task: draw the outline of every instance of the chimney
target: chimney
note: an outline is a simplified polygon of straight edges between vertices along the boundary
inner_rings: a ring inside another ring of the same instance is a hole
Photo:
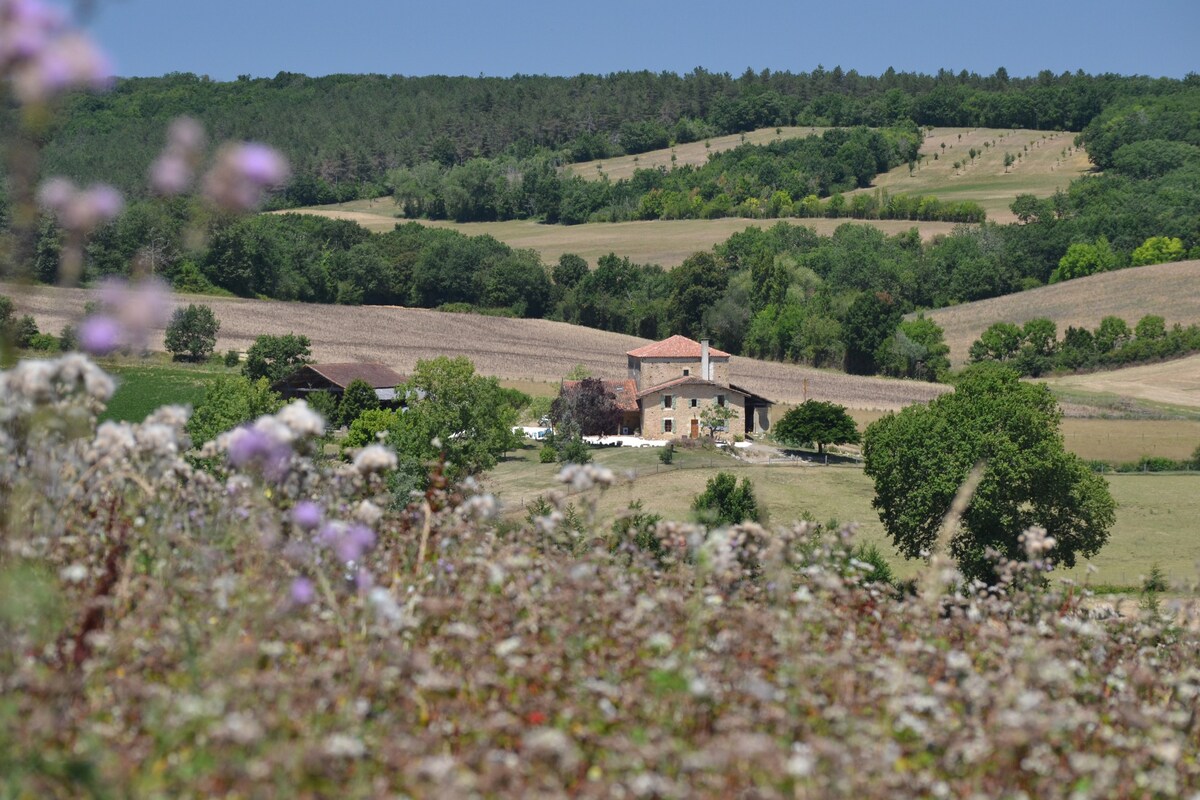
[[[704,337],[701,341],[701,377],[706,380],[711,380],[711,373],[709,353],[709,339]]]

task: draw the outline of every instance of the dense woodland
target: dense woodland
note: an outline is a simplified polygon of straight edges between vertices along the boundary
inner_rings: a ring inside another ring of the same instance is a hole
[[[679,204],[694,204],[700,217],[719,196],[742,204],[782,185],[789,196],[861,186],[882,170],[913,157],[920,133],[914,122],[1084,126],[1080,139],[1102,174],[1085,176],[1051,198],[1018,197],[1012,206],[1019,223],[967,225],[925,244],[914,231],[890,237],[866,225],[846,224],[827,237],[793,223],[743,231],[671,272],[612,254],[591,265],[570,254],[553,266],[495,240],[407,224],[377,236],[350,222],[287,214],[234,219],[208,215],[185,200],[135,199],[117,221],[97,231],[87,249],[87,277],[126,273],[135,262],[172,280],[177,289],[317,302],[389,303],[547,318],[648,337],[711,334],[717,346],[735,353],[871,372],[932,378],[940,371],[940,341],[929,325],[897,327],[906,312],[993,297],[1106,269],[1200,256],[1200,93],[1197,82],[1079,75],[1008,81],[974,76],[747,75],[737,80],[699,72],[686,76],[614,75],[606,78],[408,79],[374,77],[311,79],[295,76],[221,84],[185,76],[122,82],[111,95],[79,97],[51,138],[47,166],[86,179],[94,167],[137,183],[161,131],[151,124],[183,112],[203,116],[217,137],[256,135],[292,150],[301,137],[337,136],[342,125],[356,126],[347,146],[374,148],[383,116],[350,113],[369,98],[427,109],[412,129],[389,140],[406,155],[383,164],[373,154],[355,181],[407,162],[404,174],[479,177],[450,193],[472,209],[451,211],[450,202],[398,191],[413,213],[483,219],[517,214],[560,220],[567,203],[551,156],[532,152],[556,144],[563,154],[591,135],[615,149],[659,146],[647,126],[703,120],[700,130],[722,132],[769,122],[898,123],[888,130],[858,128],[721,154],[703,168],[640,172],[629,182],[573,181],[605,196],[568,221],[583,221],[603,207],[636,217],[674,216]],[[298,185],[323,186],[337,177],[320,157],[325,145],[305,139],[308,155],[296,157],[294,182],[281,196],[285,205]],[[62,236],[47,220],[34,249],[32,272],[52,281]],[[522,150],[544,168],[508,180],[491,169]],[[493,138],[467,146],[476,118],[493,120]],[[335,105],[321,107],[321,125],[300,124],[317,98]],[[758,105],[777,116],[730,116],[729,109]],[[629,103],[629,115],[600,114],[614,99]],[[456,123],[429,130],[432,119],[445,121],[457,102]],[[71,161],[86,152],[98,154],[94,166]],[[592,133],[579,133],[579,114],[593,121]],[[660,110],[652,120],[638,116],[648,103]],[[504,196],[507,210],[479,205]],[[118,132],[126,146],[100,146]],[[288,97],[289,114],[269,113]],[[462,161],[465,155],[511,155]]]

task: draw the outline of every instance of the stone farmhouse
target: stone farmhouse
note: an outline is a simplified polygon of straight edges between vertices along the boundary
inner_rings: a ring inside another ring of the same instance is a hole
[[[772,401],[729,382],[730,354],[711,347],[707,339],[698,342],[680,335],[627,352],[628,376],[624,381],[604,381],[605,386],[615,397],[623,413],[618,433],[652,439],[699,438],[707,434],[700,422],[701,415],[709,405],[728,406],[735,411],[723,434],[724,438],[747,436],[766,431],[768,427],[768,410]]]

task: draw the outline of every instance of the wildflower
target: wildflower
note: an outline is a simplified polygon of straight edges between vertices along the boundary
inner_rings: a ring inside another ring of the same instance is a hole
[[[394,452],[380,445],[369,445],[361,450],[354,459],[353,464],[354,469],[364,476],[372,473],[381,472],[396,468],[398,461]]]
[[[120,327],[116,321],[110,317],[102,315],[97,315],[85,319],[79,328],[78,334],[80,346],[87,352],[96,355],[105,355],[118,349],[120,345]]]
[[[322,512],[320,506],[311,501],[304,500],[299,502],[292,510],[292,522],[301,529],[312,530],[316,528],[320,525],[322,517]]]
[[[114,188],[105,184],[95,184],[85,189],[79,189],[70,180],[60,177],[48,179],[38,190],[38,203],[54,214],[60,225],[68,230],[81,233],[87,233],[116,218],[122,210],[124,202],[119,192]]]
[[[363,757],[366,752],[365,746],[360,739],[344,734],[332,734],[325,739],[323,749],[326,755],[339,758],[355,759]]]
[[[203,127],[195,120],[189,117],[181,117],[174,120],[168,128],[168,143],[163,152],[150,168],[150,186],[156,192],[165,196],[177,195],[187,190],[193,180],[195,168],[202,154],[205,138]]]
[[[292,583],[290,589],[290,597],[292,602],[297,605],[306,605],[311,603],[315,598],[315,588],[311,580],[303,577],[295,579]]]
[[[363,500],[358,504],[353,513],[355,519],[367,525],[374,525],[383,517],[383,511],[375,504],[368,500]]]
[[[62,25],[47,26],[39,21],[13,31],[5,37],[8,50],[4,55],[15,62],[12,66],[13,87],[18,98],[24,104],[45,102],[66,91],[79,88],[107,89],[112,81],[113,69],[110,61],[89,38],[78,32],[61,32]],[[8,8],[39,5],[26,2],[9,3]]]
[[[296,400],[286,406],[276,414],[276,418],[287,427],[296,438],[304,438],[320,436],[325,431],[325,422],[323,417],[318,413],[310,408],[305,400]]]
[[[260,204],[265,190],[283,183],[288,176],[289,170],[286,160],[276,151],[264,145],[255,143],[246,143],[224,147],[218,155],[216,163],[206,177],[204,190],[207,198],[216,205],[231,211],[251,211]]]

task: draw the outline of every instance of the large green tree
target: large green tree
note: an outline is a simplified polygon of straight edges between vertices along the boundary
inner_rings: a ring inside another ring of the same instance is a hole
[[[253,420],[262,415],[273,413],[282,406],[281,396],[271,390],[266,379],[250,380],[242,376],[233,375],[220,377],[210,384],[187,424],[187,431],[194,446],[198,446],[243,423]]]
[[[941,525],[960,486],[977,463],[985,465],[982,478],[948,546],[966,577],[994,578],[989,549],[1011,559],[1024,558],[1018,536],[1031,526],[1041,526],[1057,543],[1051,555],[1056,563],[1072,568],[1078,556],[1092,556],[1107,542],[1116,507],[1103,478],[1090,471],[1078,457],[1065,451],[1059,427],[1062,413],[1046,385],[1020,382],[1017,373],[1002,365],[989,363],[968,368],[954,391],[924,406],[914,405],[878,420],[867,429],[864,442],[865,472],[874,480],[876,495],[873,504],[897,549],[907,558],[919,558],[936,548]]]
[[[299,368],[311,362],[311,343],[307,336],[289,333],[284,335],[260,335],[247,351],[247,358],[243,365],[243,375],[252,380],[266,378],[270,384],[286,377]]]
[[[854,421],[848,414],[845,407],[831,402],[809,400],[787,411],[775,425],[772,432],[776,440],[784,444],[798,446],[815,442],[819,453],[823,453],[825,444],[852,444],[860,441],[860,434]]]
[[[177,359],[198,361],[208,357],[214,351],[220,323],[209,306],[201,304],[189,304],[189,306],[176,308],[168,324],[165,335],[165,347]]]
[[[464,357],[452,358],[442,357],[419,361],[408,382],[399,387],[407,405],[387,439],[402,459],[425,467],[445,454],[447,476],[454,479],[492,468],[504,452],[520,447],[521,436],[513,431],[518,416],[517,411],[509,402],[495,378],[476,375],[473,363]]]

